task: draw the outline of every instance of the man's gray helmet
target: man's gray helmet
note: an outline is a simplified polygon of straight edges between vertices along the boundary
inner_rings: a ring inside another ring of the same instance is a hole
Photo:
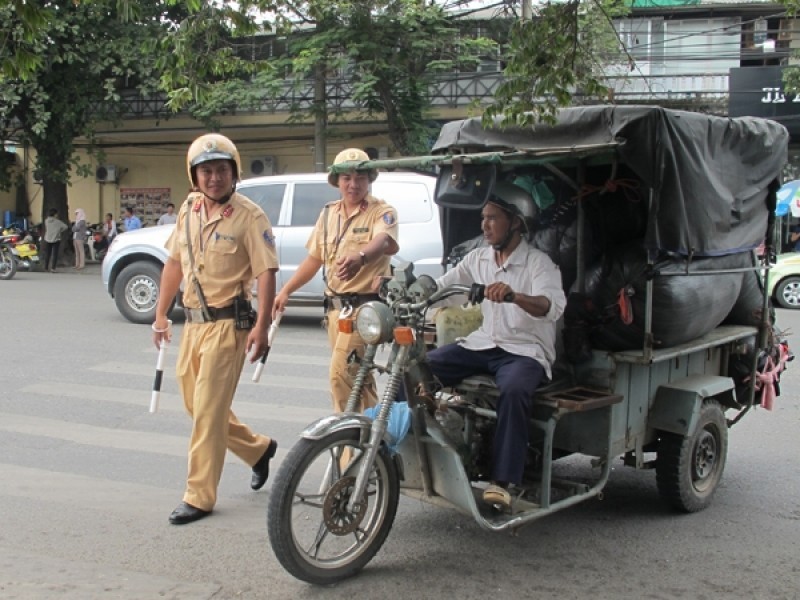
[[[530,233],[535,218],[537,214],[537,209],[534,201],[531,195],[523,189],[515,184],[502,182],[496,184],[488,201],[500,207],[512,216],[519,216],[523,224],[523,237]]]

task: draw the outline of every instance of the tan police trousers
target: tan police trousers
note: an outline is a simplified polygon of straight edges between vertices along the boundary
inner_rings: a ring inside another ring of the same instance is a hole
[[[245,349],[248,330],[236,331],[232,318],[209,323],[188,323],[184,326],[177,364],[177,381],[187,411],[193,422],[189,448],[187,485],[183,501],[199,509],[210,511],[214,506],[227,448],[251,467],[262,457],[271,441],[268,437],[256,434],[246,425],[240,422],[230,409],[245,359]]]
[[[352,351],[356,350],[359,356],[363,357],[365,345],[360,335],[355,331],[350,334],[340,333],[338,327],[338,319],[340,310],[328,310],[327,317],[328,321],[327,328],[330,345],[332,352],[329,374],[333,407],[335,412],[343,412],[347,403],[359,365],[355,363],[348,365],[347,360]],[[365,381],[361,396],[360,403],[356,410],[360,413],[377,403],[376,385],[374,377],[371,372]]]

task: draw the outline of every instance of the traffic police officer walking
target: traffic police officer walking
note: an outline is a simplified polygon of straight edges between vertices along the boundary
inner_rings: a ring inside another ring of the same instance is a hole
[[[177,363],[177,379],[186,409],[193,421],[189,450],[187,484],[182,503],[170,515],[169,522],[177,525],[193,522],[210,514],[214,506],[227,448],[253,468],[251,487],[259,490],[267,480],[270,460],[277,449],[277,441],[253,432],[236,418],[230,408],[247,352],[254,363],[265,353],[275,291],[275,276],[278,266],[271,224],[261,208],[234,190],[241,171],[240,156],[234,144],[223,135],[209,134],[200,137],[190,146],[187,157],[188,175],[194,190],[180,208],[176,226],[166,244],[169,256],[162,273],[153,339],[157,347],[172,337],[167,314],[182,282],[186,316]],[[253,316],[250,301],[253,278],[257,280],[258,312]]]
[[[338,321],[341,310],[352,310],[362,303],[378,298],[373,289],[376,278],[390,273],[390,259],[399,249],[397,242],[398,228],[396,211],[391,205],[370,195],[369,186],[378,176],[377,170],[359,168],[359,164],[370,159],[361,149],[352,148],[341,151],[332,164],[340,169],[332,170],[328,177],[329,183],[340,190],[341,198],[325,206],[306,245],[309,253],[275,299],[274,313],[284,310],[290,295],[311,280],[321,267],[326,286],[326,308],[327,328],[332,355],[329,373],[334,411],[342,412],[346,406],[357,368],[357,364],[349,365],[348,358],[354,350],[363,357],[364,343],[357,331],[343,333],[338,330]],[[377,397],[374,378],[370,375],[363,388],[361,410],[376,403]]]

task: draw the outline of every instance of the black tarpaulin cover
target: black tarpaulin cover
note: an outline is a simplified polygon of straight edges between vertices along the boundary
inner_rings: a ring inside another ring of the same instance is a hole
[[[769,187],[779,185],[781,170],[787,159],[789,137],[785,128],[776,122],[754,117],[725,118],[648,106],[592,106],[560,110],[556,124],[522,128],[484,128],[479,117],[452,122],[443,127],[433,149],[436,154],[456,152],[484,152],[488,150],[542,150],[573,149],[588,146],[615,146],[618,159],[629,167],[653,193],[644,242],[645,248],[696,256],[718,256],[755,248],[763,242],[774,196],[767,194]]]

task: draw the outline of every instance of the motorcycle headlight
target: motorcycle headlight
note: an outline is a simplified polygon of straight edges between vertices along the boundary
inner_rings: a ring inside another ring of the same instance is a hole
[[[378,344],[390,341],[392,338],[394,326],[394,319],[390,308],[386,305],[380,302],[369,302],[360,307],[356,319],[356,326],[359,334],[366,344]]]

